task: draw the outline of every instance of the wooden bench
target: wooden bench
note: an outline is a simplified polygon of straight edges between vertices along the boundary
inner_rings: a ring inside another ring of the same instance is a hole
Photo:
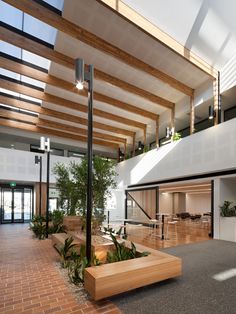
[[[69,238],[70,238],[71,235],[66,233],[55,233],[57,234],[52,234],[51,238],[52,244],[53,246],[58,248],[63,245],[64,245],[66,239]],[[73,243],[77,245],[75,246],[79,246],[81,245],[81,241],[79,241],[76,239],[74,239]]]
[[[76,244],[75,249],[77,249],[77,250],[79,254],[80,247],[81,245],[86,243],[86,239],[85,235],[76,233],[77,232],[70,231],[72,232],[64,233],[60,233],[52,234],[51,241],[52,239],[52,245],[58,249],[60,246],[64,245],[66,239],[72,236],[74,240],[72,243]],[[102,244],[98,244],[94,245],[92,242],[92,254],[95,254],[98,259],[102,262],[105,262],[107,254],[108,251],[112,251],[114,246],[112,241],[108,239],[107,238],[107,242]]]
[[[136,244],[137,252],[142,252],[146,251],[151,252],[149,256],[113,263],[90,267],[85,269],[84,286],[94,300],[98,300],[134,289],[140,287],[148,285],[153,283],[180,276],[182,273],[182,260],[177,257],[158,251]],[[126,240],[126,246],[130,245]]]

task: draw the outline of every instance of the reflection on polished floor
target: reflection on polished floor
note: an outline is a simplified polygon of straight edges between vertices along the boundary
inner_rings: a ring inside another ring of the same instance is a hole
[[[204,241],[211,239],[209,236],[210,226],[205,226],[201,221],[197,222],[194,222],[190,220],[183,220],[174,225],[168,225],[169,230],[167,235],[167,223],[165,229],[165,239],[161,240],[160,235],[160,230],[156,230],[154,236],[150,233],[150,227],[144,226],[127,225],[126,229],[128,237],[128,240],[145,245],[145,246],[156,249],[163,248],[172,247],[180,245],[199,242]]]

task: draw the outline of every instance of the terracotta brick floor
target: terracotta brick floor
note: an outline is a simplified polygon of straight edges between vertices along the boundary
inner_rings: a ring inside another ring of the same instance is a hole
[[[9,314],[15,313],[36,314],[44,314],[54,313],[58,314],[97,313],[116,314],[121,312],[118,308],[109,301],[94,302],[90,301],[85,301],[85,303],[78,302],[66,283],[56,268],[55,263],[58,259],[58,255],[51,245],[51,240],[45,240],[41,241],[32,237],[31,231],[27,230],[29,225],[17,224],[0,225],[0,313]]]

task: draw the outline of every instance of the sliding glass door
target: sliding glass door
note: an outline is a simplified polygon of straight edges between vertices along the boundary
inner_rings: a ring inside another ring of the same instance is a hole
[[[12,188],[2,187],[1,190],[1,223],[14,223],[28,221],[32,218],[33,201],[32,198],[32,188],[16,187]]]

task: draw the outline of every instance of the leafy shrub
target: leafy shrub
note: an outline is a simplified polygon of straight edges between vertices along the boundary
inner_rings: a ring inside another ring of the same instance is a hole
[[[83,283],[84,281],[84,274],[85,268],[89,266],[89,264],[86,255],[86,250],[84,245],[81,245],[79,255],[76,250],[72,250],[71,253],[70,259],[68,263],[68,274],[71,282],[75,284]],[[96,255],[93,255],[91,263],[91,265],[97,266],[101,264],[100,263],[99,259],[97,259]]]
[[[224,201],[223,205],[219,207],[220,209],[220,215],[223,217],[229,217],[236,216],[236,208],[232,206],[232,207],[230,206],[234,203],[230,201],[225,200],[227,201]]]
[[[64,232],[63,222],[63,218],[65,214],[65,212],[60,210],[55,210],[51,213],[49,221],[51,221],[51,224],[49,232],[50,234],[55,233],[59,233]]]
[[[46,236],[46,224],[45,226],[46,218],[43,216],[41,216],[37,215],[39,216],[34,216],[32,220],[31,221],[30,226],[30,230],[32,230],[37,238],[40,239],[40,240],[45,238]]]
[[[58,249],[59,254],[60,254],[62,266],[65,268],[68,267],[69,263],[70,262],[68,262],[71,256],[71,250],[76,244],[71,243],[74,241],[73,237],[70,237],[66,239],[65,238],[64,245],[60,246]]]
[[[139,254],[137,254],[136,247],[132,241],[131,244],[131,248],[126,247],[124,242],[118,242],[115,236],[111,233],[110,234],[110,235],[115,246],[115,251],[113,252],[107,252],[107,262],[110,263],[127,260],[149,255],[149,252],[143,252]]]

